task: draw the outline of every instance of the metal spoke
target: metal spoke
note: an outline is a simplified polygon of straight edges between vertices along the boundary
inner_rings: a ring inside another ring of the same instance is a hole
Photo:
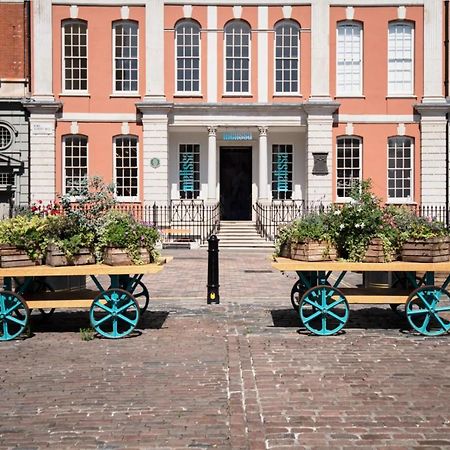
[[[118,323],[117,318],[114,317],[113,320],[113,335],[116,336],[118,335]]]
[[[95,326],[100,325],[106,321],[111,319],[112,316],[113,318],[112,314],[109,314],[104,317],[98,320],[95,320]]]
[[[334,308],[340,304],[346,302],[344,301],[346,300],[341,297],[333,303],[327,306],[327,309],[330,310]]]
[[[428,331],[428,327],[431,317],[430,313],[429,315],[428,313],[425,317],[424,321],[421,327],[420,326],[420,331]]]
[[[445,306],[447,307],[441,307],[437,308],[436,307],[434,311],[437,312],[443,312],[450,311],[450,306]]]
[[[6,321],[4,319],[3,324],[3,337],[5,340],[9,340],[10,339],[10,335],[8,331],[8,325]]]
[[[20,320],[14,317],[14,316],[9,315],[5,317],[5,319],[18,324],[22,326],[25,326],[27,321],[26,319],[24,320]]]
[[[17,310],[18,306],[19,307],[23,305],[18,301],[16,299],[16,304],[11,307],[6,311],[5,312],[5,313],[3,314],[8,315],[14,311]]]
[[[307,317],[304,317],[303,320],[304,323],[308,323],[312,320],[314,319],[321,314],[321,311],[316,311],[316,312]]]
[[[333,317],[337,320],[342,323],[344,323],[346,322],[346,318],[345,316],[343,317],[339,316],[333,312],[331,311],[327,311],[327,314]]]
[[[131,320],[125,316],[121,314],[118,314],[117,317],[123,320],[123,321],[128,323],[133,326],[135,325],[135,322]]]
[[[412,309],[408,310],[408,312],[409,315],[414,315],[425,314],[429,313],[429,310],[423,309]]]
[[[118,314],[129,308],[130,306],[134,305],[134,302],[132,301],[128,301],[130,302],[125,305],[119,308],[117,308],[116,313],[118,313]]]
[[[94,300],[94,305],[102,309],[110,314],[114,313],[112,312],[114,311],[110,308],[104,303],[100,300],[96,300],[95,302]]]

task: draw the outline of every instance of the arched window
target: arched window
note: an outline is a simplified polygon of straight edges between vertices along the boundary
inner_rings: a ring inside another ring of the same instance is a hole
[[[63,37],[62,35],[63,43],[62,49],[63,57],[63,73],[62,77],[63,81],[63,90],[66,92],[87,92],[88,87],[87,82],[88,77],[87,40],[87,22],[79,20],[69,20],[63,22]]]
[[[8,148],[12,145],[14,138],[14,133],[10,125],[4,123],[0,123],[0,151]]]
[[[337,156],[336,191],[336,195],[338,199],[346,199],[350,198],[351,191],[354,186],[362,180],[362,139],[358,137],[349,136],[337,137]]]
[[[180,93],[200,93],[200,28],[198,24],[191,20],[186,20],[178,23],[175,29],[176,55],[176,91]]]
[[[82,185],[83,181],[88,177],[88,139],[86,136],[78,135],[63,136],[63,165],[64,169],[63,178],[63,191],[65,194],[69,194],[73,191],[79,189]]]
[[[114,86],[113,90],[117,93],[136,93],[138,90],[138,23],[131,21],[118,21],[113,24],[113,50],[114,54],[113,63]]]
[[[388,198],[391,200],[407,201],[412,200],[413,184],[413,147],[414,143],[413,138],[401,136],[396,136],[388,138]]]
[[[250,93],[250,47],[251,31],[249,25],[245,22],[239,20],[235,20],[227,24],[224,30],[225,52],[225,92],[232,94],[246,94]]]
[[[412,95],[414,91],[413,85],[414,79],[413,63],[414,49],[414,28],[412,24],[407,22],[393,22],[389,24],[388,33],[388,95]]]
[[[280,94],[288,94],[299,93],[299,49],[300,29],[297,23],[290,21],[283,21],[275,26],[275,93]]]
[[[138,139],[136,136],[126,135],[114,137],[115,172],[114,179],[117,199],[122,200],[131,201],[138,200],[138,187],[139,183],[138,164]]]
[[[343,22],[338,24],[337,29],[336,62],[337,60],[336,87],[336,94],[342,96],[355,96],[362,95],[362,25],[356,22]]]

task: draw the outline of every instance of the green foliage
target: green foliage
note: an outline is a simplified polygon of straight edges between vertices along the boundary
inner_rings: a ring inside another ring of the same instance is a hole
[[[0,221],[0,244],[10,245],[25,250],[28,256],[34,261],[44,257],[48,243],[48,235],[47,222],[46,218],[34,215],[34,216],[24,215],[26,216],[17,216],[13,218]]]
[[[94,339],[95,335],[95,331],[94,329],[89,327],[90,328],[80,328],[80,336],[82,341],[90,341]]]
[[[85,222],[80,220],[79,216],[73,215],[64,216],[49,216],[47,219],[47,224],[49,236],[48,241],[52,244],[56,245],[64,254],[69,260],[73,258],[75,254],[79,253],[81,248],[87,248],[93,250],[94,245],[95,235],[91,227],[86,226]]]
[[[114,211],[110,211],[104,215],[102,222],[98,230],[98,238],[96,246],[96,251],[97,259],[101,261],[105,247],[117,247],[125,249],[135,264],[142,264],[139,249],[144,246],[149,252],[152,260],[157,260],[158,254],[155,248],[155,244],[159,239],[159,233],[155,228],[138,222],[131,216],[125,213]]]

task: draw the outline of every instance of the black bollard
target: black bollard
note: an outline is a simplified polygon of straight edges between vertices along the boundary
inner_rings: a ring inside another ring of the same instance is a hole
[[[219,289],[219,260],[218,256],[219,251],[218,247],[219,241],[216,235],[212,235],[208,240],[208,270],[207,293],[207,304],[215,303],[218,304],[220,303]]]

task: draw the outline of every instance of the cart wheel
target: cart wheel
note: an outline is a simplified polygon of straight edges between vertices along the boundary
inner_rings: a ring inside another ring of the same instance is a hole
[[[406,314],[409,322],[414,329],[422,335],[431,336],[438,336],[450,331],[450,296],[449,292],[437,286],[423,286],[412,292],[406,303]]]
[[[129,335],[135,328],[139,320],[140,315],[139,306],[133,295],[125,290],[117,288],[113,288],[102,292],[95,298],[90,309],[90,320],[93,327],[100,335],[109,338],[120,338]]]
[[[290,297],[292,306],[297,312],[299,311],[299,307],[300,301],[303,295],[307,290],[306,286],[304,284],[301,280],[297,280],[292,287]]]
[[[337,289],[333,287],[325,285],[319,285],[308,290],[303,296],[301,300],[299,309],[300,317],[304,325],[311,333],[323,336],[337,334],[345,325],[349,316],[349,305],[344,295]]]
[[[19,336],[27,327],[29,319],[29,311],[27,306],[21,295],[8,291],[0,291],[0,341],[2,340],[6,341],[11,340]]]
[[[150,298],[149,292],[146,286],[141,280],[133,282],[132,287],[133,289],[132,294],[138,303],[140,310],[140,315],[144,314],[147,309],[149,304]]]
[[[43,281],[40,277],[35,277],[29,287],[23,294],[24,298],[26,298],[28,293],[33,294],[47,292],[47,291],[51,292],[55,292],[55,289],[47,281]],[[38,309],[43,319],[47,319],[54,314],[55,308],[49,309]],[[30,315],[33,309],[29,309]]]

